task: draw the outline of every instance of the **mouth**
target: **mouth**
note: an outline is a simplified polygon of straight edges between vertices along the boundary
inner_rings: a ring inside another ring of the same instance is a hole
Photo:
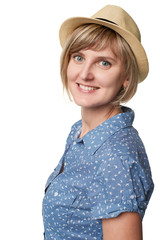
[[[81,84],[77,84],[80,89],[87,92],[94,91],[99,89],[99,87],[90,86],[86,86]]]

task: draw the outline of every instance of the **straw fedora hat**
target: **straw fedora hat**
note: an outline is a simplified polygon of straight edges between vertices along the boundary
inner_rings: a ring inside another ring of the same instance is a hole
[[[77,27],[84,24],[91,23],[102,25],[107,27],[115,31],[125,39],[126,41],[130,46],[135,56],[138,65],[139,71],[139,82],[141,82],[145,79],[147,75],[149,70],[149,66],[147,56],[143,47],[141,43],[141,39],[140,32],[137,25],[128,13],[120,7],[112,5],[108,5],[106,6],[100,10],[90,18],[82,17],[76,17],[70,18],[63,22],[60,28],[59,34],[60,42],[61,46],[63,47],[67,39]]]

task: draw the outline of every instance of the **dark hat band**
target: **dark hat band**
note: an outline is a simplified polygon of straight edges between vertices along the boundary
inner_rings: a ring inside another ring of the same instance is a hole
[[[96,18],[95,19],[104,21],[117,25],[119,24],[116,24],[116,23],[106,19],[102,18]]]

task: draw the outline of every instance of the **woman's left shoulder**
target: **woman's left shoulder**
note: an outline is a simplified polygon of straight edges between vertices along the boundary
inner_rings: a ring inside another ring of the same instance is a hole
[[[142,140],[139,135],[137,131],[134,127],[131,126],[131,127],[122,128],[114,134],[105,142],[104,143],[102,147],[102,151],[106,152],[107,155],[114,155],[119,156],[117,155],[122,155],[130,157],[137,158],[141,156],[146,157],[146,152],[145,147]]]

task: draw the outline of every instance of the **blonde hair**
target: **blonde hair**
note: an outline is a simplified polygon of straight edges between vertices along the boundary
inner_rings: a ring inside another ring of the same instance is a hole
[[[66,90],[70,98],[70,93],[68,87],[67,72],[67,68],[72,54],[79,51],[83,49],[90,49],[98,51],[109,47],[113,52],[116,56],[118,58],[122,61],[124,68],[125,76],[128,80],[128,84],[125,90],[123,86],[122,86],[119,92],[116,96],[111,102],[115,107],[121,103],[129,101],[133,97],[136,92],[138,83],[138,68],[135,57],[129,45],[119,34],[112,30],[103,26],[95,24],[84,24],[77,28],[71,35],[67,41],[64,47],[61,55],[60,70],[63,86]]]

